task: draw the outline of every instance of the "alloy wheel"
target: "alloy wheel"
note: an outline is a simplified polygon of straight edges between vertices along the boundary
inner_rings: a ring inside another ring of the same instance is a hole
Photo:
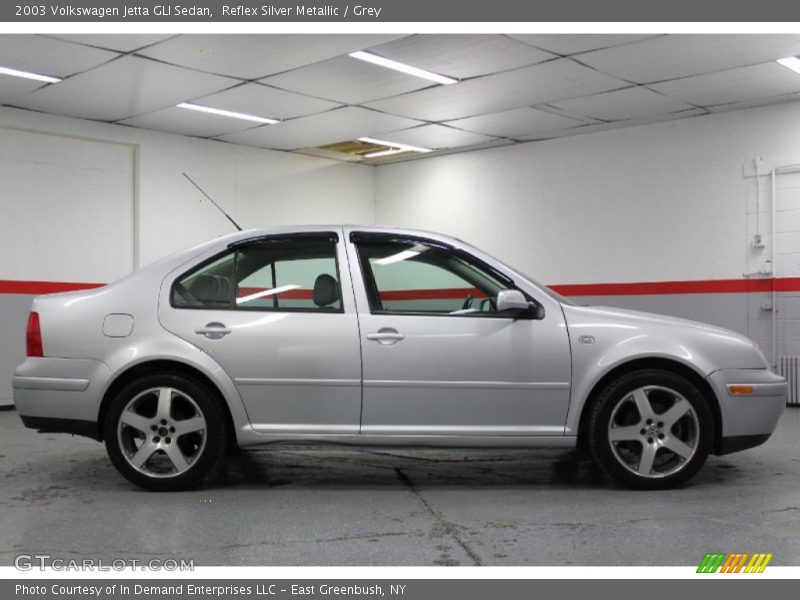
[[[195,400],[181,390],[170,387],[154,387],[138,393],[126,404],[119,417],[117,428],[117,440],[125,460],[137,471],[151,477],[165,478],[174,477],[187,471],[202,454],[207,440],[207,427],[206,418]]]
[[[683,395],[667,387],[651,385],[637,388],[623,396],[616,404],[609,419],[607,437],[613,456],[624,468],[638,476],[648,478],[663,478],[681,471],[691,460],[697,452],[701,430],[697,415],[692,405]]]

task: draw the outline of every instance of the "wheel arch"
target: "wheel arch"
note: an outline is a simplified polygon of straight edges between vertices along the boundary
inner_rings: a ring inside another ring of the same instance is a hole
[[[712,453],[718,453],[721,445],[722,419],[720,405],[712,387],[702,375],[687,365],[678,361],[660,357],[646,357],[629,361],[616,366],[602,376],[592,387],[581,409],[578,428],[578,445],[586,448],[586,438],[589,426],[589,421],[593,405],[602,390],[613,380],[628,373],[644,369],[658,369],[670,372],[683,377],[689,381],[697,388],[707,401],[713,417],[714,427],[714,437],[712,449]]]
[[[136,364],[130,367],[115,377],[106,390],[101,402],[98,417],[98,432],[100,441],[104,439],[104,427],[106,414],[113,398],[127,385],[139,377],[150,374],[159,373],[177,373],[198,380],[209,389],[223,408],[226,419],[226,425],[231,443],[236,443],[236,430],[230,408],[222,392],[212,379],[200,370],[183,362],[166,359],[157,359]]]

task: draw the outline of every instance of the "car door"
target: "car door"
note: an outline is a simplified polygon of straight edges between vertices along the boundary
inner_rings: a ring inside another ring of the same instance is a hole
[[[164,327],[208,353],[230,376],[239,390],[254,429],[265,434],[353,434],[359,431],[361,399],[360,344],[349,273],[342,243],[336,231],[267,237],[239,244],[177,276],[171,284],[169,301],[160,303],[159,318]]]
[[[542,314],[521,316],[496,312],[495,300],[500,290],[515,286],[501,271],[459,250],[439,242],[389,233],[362,232],[350,231],[348,249],[353,272],[361,333],[363,381],[361,434],[414,436],[447,435],[472,438],[563,435],[569,398],[570,350],[561,307],[549,298]]]

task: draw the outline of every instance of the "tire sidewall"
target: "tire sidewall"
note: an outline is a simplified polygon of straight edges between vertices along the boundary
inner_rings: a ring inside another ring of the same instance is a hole
[[[113,464],[126,479],[143,488],[153,491],[175,491],[185,489],[195,484],[206,474],[219,458],[226,443],[225,421],[218,401],[206,386],[193,379],[180,374],[164,373],[143,376],[126,385],[111,402],[104,420],[104,435],[107,452]],[[173,477],[151,477],[135,469],[125,457],[118,441],[117,431],[119,419],[130,400],[140,393],[155,387],[171,387],[179,390],[193,399],[201,411],[206,422],[206,438],[204,447],[200,455],[186,471]]]
[[[713,446],[714,432],[714,423],[712,414],[707,401],[700,391],[687,379],[672,372],[654,369],[647,369],[633,372],[622,376],[609,383],[600,393],[593,405],[589,429],[589,447],[596,462],[614,479],[627,486],[640,489],[664,489],[679,486],[695,475],[704,464]],[[699,440],[694,456],[677,472],[663,477],[653,478],[643,477],[632,472],[620,463],[614,454],[608,438],[608,427],[613,411],[621,399],[634,390],[645,386],[661,386],[673,390],[681,395],[690,403],[699,422]]]

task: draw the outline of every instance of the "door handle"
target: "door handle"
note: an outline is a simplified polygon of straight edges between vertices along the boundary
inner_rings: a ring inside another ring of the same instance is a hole
[[[209,339],[219,339],[231,333],[231,329],[227,328],[223,323],[215,322],[210,322],[203,328],[194,329],[196,334],[203,335]]]
[[[396,344],[398,342],[403,340],[405,336],[394,329],[390,328],[383,328],[375,333],[368,333],[366,336],[367,340],[376,341],[384,345]]]

